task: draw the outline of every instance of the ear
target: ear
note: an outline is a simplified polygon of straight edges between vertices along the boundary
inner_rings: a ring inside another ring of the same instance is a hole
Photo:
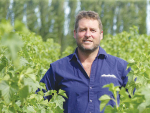
[[[74,37],[76,40],[76,31],[74,29]]]
[[[103,31],[101,31],[100,36],[100,40],[104,39],[103,38]]]

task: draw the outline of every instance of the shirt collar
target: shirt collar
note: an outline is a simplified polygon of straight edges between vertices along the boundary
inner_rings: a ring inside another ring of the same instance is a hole
[[[105,60],[108,56],[106,52],[103,48],[99,46],[99,49],[97,57],[99,58],[103,58],[101,59],[105,58]],[[76,59],[79,60],[77,53],[77,49],[76,47],[75,51],[72,56],[70,60]]]
[[[104,57],[106,59],[108,56],[106,52],[103,48],[99,46],[99,48],[98,55],[96,55],[100,58]]]

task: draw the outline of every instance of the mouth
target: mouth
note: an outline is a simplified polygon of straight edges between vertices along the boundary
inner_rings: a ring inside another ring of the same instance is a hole
[[[89,40],[83,40],[84,43],[91,43],[93,41]]]

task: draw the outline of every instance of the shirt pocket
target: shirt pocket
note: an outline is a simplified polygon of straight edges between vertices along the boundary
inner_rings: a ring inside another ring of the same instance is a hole
[[[120,80],[114,75],[112,74],[113,75],[107,74],[109,75],[102,74],[104,75],[101,75],[99,82],[100,80],[100,86],[103,87],[105,85],[112,83],[115,85],[113,86],[120,86],[121,84]]]
[[[115,75],[111,75],[107,74],[109,75],[102,75],[99,79],[100,82],[99,82],[101,89],[98,94],[97,96],[98,100],[101,96],[106,95],[111,96],[109,97],[114,99],[114,96],[112,92],[108,90],[110,89],[108,88],[103,88],[103,86],[108,84],[113,83],[115,87],[116,86],[121,86],[121,82]],[[111,100],[106,104],[109,105],[114,106],[115,104],[116,103],[112,100]],[[118,99],[118,94],[117,97]],[[99,102],[101,103],[100,100]]]

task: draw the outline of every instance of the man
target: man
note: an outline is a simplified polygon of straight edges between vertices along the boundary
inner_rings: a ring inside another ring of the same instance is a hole
[[[49,69],[41,80],[41,82],[45,83],[46,85],[47,90],[58,90],[60,89],[65,90],[68,97],[65,102],[64,105],[64,113],[102,113],[105,111],[104,110],[100,112],[100,107],[99,107],[101,102],[99,100],[100,97],[105,94],[110,95],[113,99],[113,95],[112,92],[108,91],[108,88],[102,88],[103,86],[107,84],[112,83],[116,86],[125,86],[128,80],[127,76],[126,76],[130,69],[126,70],[127,66],[127,62],[119,58],[110,55],[106,53],[104,49],[99,46],[100,42],[103,38],[103,34],[102,25],[101,21],[97,13],[92,11],[80,11],[76,18],[75,24],[74,37],[76,41],[78,47],[76,49],[74,53],[55,62],[51,64]],[[115,104],[111,99],[108,104],[112,106],[116,105]],[[118,97],[118,102],[119,100],[119,95]],[[46,98],[50,99],[49,97]]]

